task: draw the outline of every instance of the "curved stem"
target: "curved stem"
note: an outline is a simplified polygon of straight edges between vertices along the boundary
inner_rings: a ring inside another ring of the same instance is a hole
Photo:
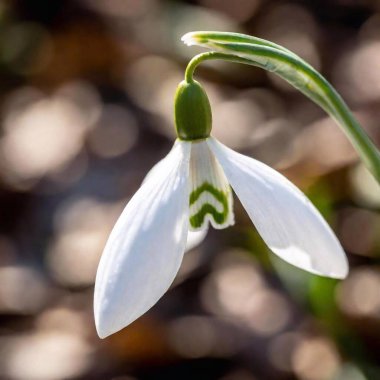
[[[185,79],[188,83],[193,82],[193,77],[195,70],[198,65],[204,61],[209,60],[218,60],[218,59],[237,63],[241,63],[248,64],[252,65],[252,62],[248,59],[247,59],[230,54],[223,53],[213,51],[209,52],[201,53],[191,59],[186,68],[185,75]]]
[[[295,56],[271,47],[243,44],[229,45],[229,48],[238,46],[240,55],[231,54],[212,51],[200,54],[194,57],[189,63],[186,69],[185,76],[185,81],[192,82],[195,69],[202,61],[219,59],[227,61],[252,65],[277,73],[286,80],[323,108],[341,127],[367,167],[380,184],[380,153],[373,142],[355,119],[348,107],[340,96],[328,81],[309,65]]]

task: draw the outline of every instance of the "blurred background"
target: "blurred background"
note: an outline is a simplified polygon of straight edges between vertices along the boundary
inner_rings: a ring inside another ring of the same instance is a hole
[[[96,336],[92,308],[93,287],[97,264],[108,235],[121,210],[139,186],[148,170],[169,151],[175,137],[173,126],[173,96],[189,59],[202,50],[183,46],[179,37],[191,30],[212,30],[242,32],[266,38],[292,49],[324,74],[338,89],[370,135],[380,147],[380,2],[376,0],[331,0],[327,1],[219,0],[167,1],[152,0],[1,0],[0,11],[0,378],[15,380],[105,379],[120,380],[149,379],[299,380],[380,380],[380,189],[358,161],[357,156],[338,127],[318,107],[277,77],[255,68],[220,62],[205,63],[197,71],[197,79],[206,87],[212,104],[215,136],[230,147],[257,158],[282,172],[304,191],[329,221],[349,256],[351,271],[347,279],[339,282],[310,275],[280,261],[267,250],[240,204],[235,200],[236,226],[223,231],[210,231],[205,241],[186,255],[180,272],[170,291],[147,314],[122,331],[102,341]]]

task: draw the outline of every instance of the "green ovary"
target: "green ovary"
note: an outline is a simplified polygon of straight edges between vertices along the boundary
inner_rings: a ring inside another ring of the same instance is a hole
[[[191,193],[189,199],[189,206],[193,205],[200,197],[204,192],[208,192],[221,204],[223,208],[222,212],[219,212],[215,207],[215,206],[209,203],[204,203],[200,209],[196,214],[190,216],[190,224],[192,228],[197,229],[201,227],[204,223],[206,215],[210,215],[215,223],[215,224],[219,225],[223,225],[227,220],[229,212],[228,191],[227,192],[217,189],[210,184],[206,182],[192,192]]]

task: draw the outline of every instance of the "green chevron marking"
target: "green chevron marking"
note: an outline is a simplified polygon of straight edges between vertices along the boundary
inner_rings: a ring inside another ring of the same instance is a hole
[[[207,214],[210,214],[216,223],[221,225],[226,222],[229,211],[228,198],[228,193],[215,188],[209,183],[205,182],[199,187],[190,194],[189,200],[189,204],[192,205],[197,201],[203,192],[208,192],[214,196],[216,200],[220,202],[223,207],[223,211],[219,212],[214,206],[208,203],[204,203],[199,211],[195,214],[190,217],[190,223],[193,228],[200,228],[204,222],[204,220]]]

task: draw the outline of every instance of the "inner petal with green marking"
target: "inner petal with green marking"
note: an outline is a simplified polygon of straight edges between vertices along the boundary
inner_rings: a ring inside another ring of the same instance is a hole
[[[190,164],[190,179],[191,187],[189,200],[190,214],[190,230],[199,230],[207,227],[210,222],[214,228],[221,229],[234,224],[233,201],[231,189],[222,168],[209,148],[205,140],[200,142],[193,142],[192,146]]]

